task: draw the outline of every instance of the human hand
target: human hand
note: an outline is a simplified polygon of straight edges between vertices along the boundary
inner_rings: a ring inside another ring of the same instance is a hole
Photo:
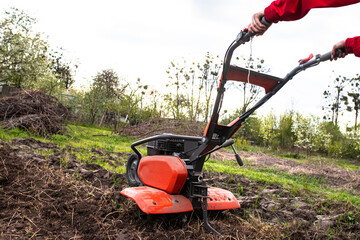
[[[331,59],[337,60],[335,59],[339,58],[343,58],[347,55],[346,51],[343,50],[344,48],[345,50],[345,40],[343,40],[339,42],[334,45],[331,52]],[[338,49],[342,50],[336,57],[335,55],[337,49],[338,51]]]
[[[259,11],[261,12],[256,13],[252,16],[252,20],[250,24],[248,26],[248,30],[252,33],[256,33],[256,35],[261,35],[271,26],[265,26],[265,25],[261,23],[260,19],[264,16],[264,11]]]

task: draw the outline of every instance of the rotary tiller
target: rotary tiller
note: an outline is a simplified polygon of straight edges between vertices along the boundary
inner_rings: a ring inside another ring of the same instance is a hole
[[[317,65],[321,62],[331,59],[331,52],[311,58],[301,60],[299,65],[290,72],[283,78],[276,77],[235,66],[230,64],[234,50],[239,46],[249,41],[254,34],[245,29],[239,33],[228,49],[225,55],[221,79],[217,91],[217,95],[214,105],[212,115],[202,136],[190,136],[167,134],[158,135],[143,139],[132,144],[133,154],[129,157],[126,168],[126,174],[130,187],[123,190],[120,193],[134,200],[142,212],[146,214],[163,214],[191,212],[195,210],[202,211],[205,228],[220,235],[217,231],[210,226],[208,220],[208,211],[217,210],[235,209],[241,207],[238,201],[231,191],[209,186],[203,181],[203,166],[207,156],[211,153],[224,147],[232,146],[238,163],[241,167],[243,163],[233,146],[234,140],[230,138],[241,126],[244,121],[256,110],[266,102],[297,74],[306,69]],[[238,81],[256,85],[264,88],[265,94],[252,108],[227,125],[217,124],[227,81]],[[147,156],[143,157],[136,147],[147,142]]]

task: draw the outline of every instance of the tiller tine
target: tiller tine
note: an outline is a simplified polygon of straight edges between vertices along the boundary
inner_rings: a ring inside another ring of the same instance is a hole
[[[206,229],[215,233],[219,236],[223,236],[211,226],[208,221],[207,206],[207,200],[209,197],[207,193],[207,187],[206,185],[203,189],[202,187],[202,193],[201,195],[203,196],[202,200],[202,204],[203,216],[204,226]]]

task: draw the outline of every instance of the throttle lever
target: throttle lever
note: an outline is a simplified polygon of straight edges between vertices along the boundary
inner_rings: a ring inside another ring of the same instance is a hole
[[[309,57],[302,59],[301,58],[298,62],[300,63],[298,64],[302,64],[305,63],[309,61],[313,58],[313,54],[311,53],[309,56]]]
[[[235,156],[236,159],[238,164],[240,165],[238,166],[243,166],[244,164],[241,158],[237,152],[233,145],[231,145],[232,148],[234,152]]]

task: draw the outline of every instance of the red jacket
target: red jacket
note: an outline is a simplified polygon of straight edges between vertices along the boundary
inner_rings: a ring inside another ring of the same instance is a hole
[[[312,8],[338,7],[354,4],[360,2],[360,0],[276,0],[266,7],[264,11],[266,20],[270,22],[276,23],[280,21],[291,21],[300,19],[306,15]],[[352,38],[346,39],[345,44],[346,51],[349,53],[354,53],[355,56],[360,57],[360,36]]]

